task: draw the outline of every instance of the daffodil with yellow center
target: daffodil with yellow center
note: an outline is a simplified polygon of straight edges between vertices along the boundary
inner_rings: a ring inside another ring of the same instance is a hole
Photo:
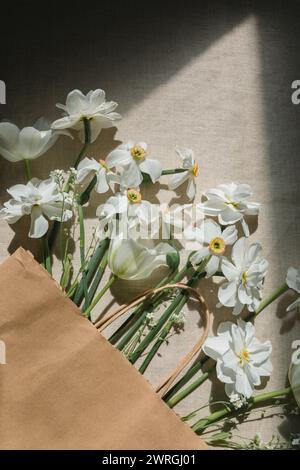
[[[210,241],[209,246],[211,252],[216,255],[220,255],[224,253],[226,248],[226,245],[224,239],[219,237],[215,237],[217,238],[214,238]]]
[[[226,227],[223,231],[218,223],[210,219],[206,219],[201,223],[200,227],[195,229],[189,238],[197,240],[200,245],[199,249],[191,256],[190,261],[195,265],[199,265],[205,257],[210,257],[205,267],[206,273],[206,277],[212,276],[219,270],[219,266],[227,247],[235,243],[237,236],[237,229],[233,226]]]
[[[146,156],[146,150],[142,147],[140,145],[136,145],[130,149],[130,150],[131,155],[135,160],[140,161],[144,160]]]
[[[169,181],[169,189],[174,190],[186,182],[188,182],[186,189],[186,193],[190,201],[194,199],[196,194],[196,184],[195,179],[198,175],[199,169],[198,164],[195,159],[193,151],[190,149],[177,149],[176,151],[178,155],[182,161],[180,172],[173,174]]]
[[[128,189],[127,192],[127,197],[130,202],[131,203],[136,204],[141,202],[142,198],[141,193],[138,191],[134,189]]]
[[[162,168],[160,162],[154,159],[148,158],[147,144],[144,142],[136,142],[130,141],[125,144],[122,144],[111,152],[109,154],[106,158],[106,162],[110,168],[122,167],[123,169],[121,176],[122,185],[127,187],[134,188],[139,187],[144,178],[144,174],[148,175],[153,183],[157,182],[162,173]]]

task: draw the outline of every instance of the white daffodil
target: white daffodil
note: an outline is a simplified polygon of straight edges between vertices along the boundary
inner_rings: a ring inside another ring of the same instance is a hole
[[[99,206],[96,213],[99,218],[101,223],[101,227],[105,227],[105,220],[109,224],[114,223],[118,214],[120,223],[118,224],[119,228],[121,223],[126,224],[126,230],[130,231],[137,226],[148,226],[155,217],[155,211],[153,205],[148,201],[142,199],[142,196],[138,189],[130,188],[111,197],[105,203]],[[133,232],[131,232],[131,233],[133,237]]]
[[[12,162],[15,162],[23,160],[32,160],[37,158],[43,154],[55,144],[60,134],[70,135],[66,132],[59,132],[48,129],[44,129],[40,127],[42,120],[40,120],[32,127],[25,127],[20,130],[15,124],[8,122],[4,122],[0,123],[0,154],[6,159]]]
[[[155,216],[153,222],[153,234],[161,232],[161,237],[164,239],[169,239],[172,231],[172,226],[176,230],[177,228],[177,233],[172,234],[175,238],[180,237],[183,233],[185,228],[191,224],[192,218],[191,210],[193,206],[192,204],[174,205],[174,207],[170,207],[167,203],[163,203],[158,206],[155,206],[156,210],[154,209]]]
[[[198,228],[193,229],[185,233],[190,239],[195,240],[203,246],[191,256],[190,260],[193,265],[197,265],[206,257],[211,256],[205,267],[207,277],[213,276],[218,270],[222,259],[226,251],[226,247],[235,243],[237,239],[237,229],[233,226],[229,226],[222,231],[222,230],[218,223],[210,219],[205,219]]]
[[[290,384],[294,394],[295,399],[299,407],[300,407],[300,359],[296,360],[296,361],[292,359],[289,369],[288,376]]]
[[[65,105],[57,104],[56,106],[64,111],[64,117],[57,120],[52,123],[52,129],[66,129],[70,128],[79,131],[79,137],[83,142],[85,138],[84,129],[84,121],[85,119],[89,121],[91,134],[90,139],[91,142],[95,141],[102,129],[111,127],[114,125],[115,121],[121,119],[120,114],[113,112],[118,106],[117,102],[110,101],[106,101],[105,96],[105,92],[101,89],[91,90],[85,95],[79,90],[75,89],[68,94]]]
[[[143,243],[139,240],[139,241],[124,237],[121,235],[111,240],[108,255],[108,266],[113,274],[120,278],[128,280],[139,280],[149,277],[153,270],[160,266],[167,264],[166,257],[169,253],[174,253],[175,251],[168,243],[160,243],[156,246]]]
[[[289,288],[293,289],[295,291],[300,294],[300,266],[298,269],[291,267],[290,267],[287,272],[286,282]],[[290,305],[288,306],[287,310],[288,312],[295,309],[300,308],[300,297]]]
[[[212,216],[217,216],[218,220],[221,225],[229,225],[234,224],[239,221],[241,221],[245,236],[249,237],[249,228],[244,218],[245,215],[258,215],[260,204],[253,202],[249,202],[247,199],[252,196],[252,191],[250,186],[246,184],[241,184],[232,183],[228,184],[221,184],[216,188],[210,189],[203,194],[207,200],[197,206],[204,212],[205,215]]]
[[[101,193],[107,192],[113,183],[119,183],[120,177],[110,169],[105,160],[101,160],[97,161],[95,159],[85,157],[79,164],[77,170],[77,182],[80,183],[87,177],[91,174],[96,175],[97,181],[95,188],[96,192]]]
[[[49,226],[48,219],[64,222],[72,217],[72,212],[70,209],[70,203],[68,199],[68,195],[61,193],[58,189],[57,183],[51,179],[44,180],[44,181],[34,178],[25,185],[19,184],[12,187],[7,191],[12,197],[8,202],[4,203],[4,207],[0,210],[0,216],[10,224],[17,222],[23,215],[31,215],[31,224],[29,233],[29,237],[34,238],[39,238],[46,234]]]
[[[142,183],[143,179],[142,173],[148,174],[154,184],[160,177],[162,172],[162,168],[160,162],[156,160],[147,158],[147,144],[143,142],[137,143],[130,141],[128,143],[120,145],[119,147],[115,149],[107,156],[106,161],[107,164],[110,168],[115,167],[119,167],[124,168],[121,177],[121,184],[128,187],[137,187]]]
[[[247,250],[246,245],[246,240],[244,236],[238,240],[234,245],[232,251],[232,263],[224,257],[221,262],[221,270],[228,282],[223,283],[220,287],[218,293],[218,298],[222,305],[229,307],[234,307],[233,314],[238,315],[246,304],[249,311],[254,311],[260,302],[262,285],[268,269],[268,262],[261,257],[262,248],[259,243],[252,243]]]
[[[169,182],[169,187],[171,190],[175,190],[184,183],[188,181],[187,189],[186,193],[189,199],[189,200],[193,200],[196,194],[196,186],[195,179],[198,175],[199,167],[198,169],[198,164],[195,160],[193,151],[190,149],[181,149],[183,150],[176,149],[177,153],[182,160],[182,167],[185,171],[172,175]]]
[[[261,343],[255,336],[255,327],[249,322],[238,320],[237,325],[231,322],[225,322],[220,324],[216,337],[208,338],[203,346],[203,350],[206,355],[212,358],[217,362],[216,368],[218,379],[225,384],[225,392],[230,397],[233,392],[250,399],[255,386],[261,385],[261,377],[270,376],[272,372],[272,365],[269,359],[272,351],[272,344],[268,341]]]

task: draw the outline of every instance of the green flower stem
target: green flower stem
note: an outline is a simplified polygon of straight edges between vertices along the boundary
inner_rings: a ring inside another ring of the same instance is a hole
[[[171,329],[173,325],[173,322],[171,317],[170,319],[160,333],[156,341],[149,352],[146,356],[144,360],[139,369],[140,373],[143,374],[147,368],[157,352],[162,344],[163,344]],[[175,314],[180,312],[186,302],[186,298],[183,298],[177,307],[174,313]]]
[[[74,168],[76,169],[84,153],[90,142],[90,138],[91,132],[90,127],[90,123],[88,119],[83,119],[84,125],[85,141],[79,154],[76,159],[74,164]],[[56,238],[58,233],[60,222],[55,221],[53,225],[52,229],[49,235],[49,240],[48,242],[50,251],[51,251]],[[70,190],[70,178],[66,183],[64,188],[64,192],[68,193]],[[80,194],[78,202],[82,205],[87,202],[88,202],[89,197],[89,193],[87,201],[86,198],[82,199],[85,202],[81,202],[81,197],[83,198],[82,194],[81,196]],[[87,189],[82,193],[84,194]],[[25,162],[26,164],[26,159]]]
[[[120,342],[117,347],[120,351],[124,348],[127,343],[136,332],[142,324],[147,314],[146,308],[154,308],[160,303],[161,299],[167,295],[169,291],[166,290],[157,294],[151,299],[147,299],[138,307],[134,311],[124,323],[120,327],[108,340],[114,345],[123,335],[127,330],[127,334]],[[168,276],[159,282],[155,287],[157,288],[162,286],[167,283],[174,283],[178,282],[184,278],[191,266],[188,262],[180,271],[176,273],[172,273],[172,277]]]
[[[162,175],[169,175],[185,172],[189,170],[182,168],[177,168],[175,169],[167,169],[162,171]]]
[[[139,345],[129,359],[133,365],[145,350],[148,346],[153,340],[170,317],[180,303],[185,299],[184,305],[187,301],[189,297],[189,293],[182,290],[175,298],[166,310],[162,315],[156,324],[149,332],[142,342]],[[199,279],[205,275],[201,270],[201,266],[186,284],[191,287],[195,285]]]
[[[87,284],[89,285],[104,255],[108,248],[109,243],[109,239],[105,239],[100,242],[98,246],[94,252],[90,260],[87,264],[86,270],[87,274]],[[83,285],[83,280],[81,279],[74,294],[72,298],[73,302],[78,306],[81,304],[83,297],[84,292]]]
[[[204,356],[202,360],[198,360],[185,374],[163,397],[164,401],[170,402],[171,397],[173,397],[184,385],[188,383],[203,366],[210,357]],[[267,297],[262,301],[258,307],[255,312],[249,314],[244,320],[248,321],[260,314],[264,309],[285,292],[289,289],[286,283],[283,284],[283,285],[276,289]],[[196,388],[197,388],[197,382],[203,383],[201,379],[202,375],[186,389],[182,392],[183,398],[180,398],[179,402]],[[189,389],[191,392],[186,393]],[[175,402],[178,403],[178,401]]]
[[[112,336],[109,341],[113,343],[117,341],[125,334],[125,335],[122,339],[117,346],[118,350],[122,351],[131,339],[139,329],[145,320],[149,309],[152,304],[154,299],[145,299],[134,311],[115,333]],[[156,288],[160,287],[169,281],[169,276],[165,276],[156,286]]]
[[[233,415],[235,416],[239,414],[244,413],[249,411],[258,405],[262,403],[267,402],[271,400],[288,397],[292,391],[291,387],[287,387],[282,389],[271,392],[267,392],[250,398],[248,401],[247,407],[239,410],[234,409],[233,406],[227,406],[218,411],[215,412],[208,416],[197,421],[191,428],[198,434],[202,434],[201,433],[204,429],[226,417]]]
[[[87,299],[88,292],[86,267],[85,256],[85,231],[84,224],[83,209],[81,205],[77,203],[77,208],[79,221],[80,237],[79,244],[80,254],[81,266],[82,276],[83,286],[84,298]]]
[[[84,129],[85,141],[83,146],[75,162],[74,166],[75,170],[77,168],[79,163],[87,148],[90,143],[91,137],[91,133],[90,120],[85,118],[83,119]]]
[[[25,171],[27,182],[31,180],[32,176],[31,172],[30,163],[28,159],[25,159],[23,160],[24,162]]]
[[[95,186],[97,182],[97,178],[95,174],[93,178],[87,187],[79,196],[78,201],[80,205],[84,205],[85,204],[89,201],[91,192]]]
[[[97,271],[87,295],[83,309],[86,310],[91,303],[92,302],[103,276],[108,263],[108,250],[107,250],[104,255],[101,261],[100,262],[99,267]]]
[[[90,315],[92,311],[99,301],[103,296],[105,293],[111,286],[117,277],[115,275],[111,274],[110,278],[102,289],[96,296],[90,306],[83,312],[85,316],[90,317]]]
[[[204,373],[187,387],[179,392],[177,395],[173,395],[169,400],[166,400],[166,402],[170,408],[172,408],[185,398],[185,397],[189,395],[208,379],[210,373],[214,370],[215,366],[213,366],[213,367],[209,369],[210,370]]]
[[[47,270],[50,275],[52,275],[52,269],[51,256],[49,250],[48,241],[46,236],[44,236],[41,238],[42,258],[42,263],[43,267]]]
[[[288,285],[285,283],[279,287],[272,292],[269,296],[262,300],[257,309],[255,310],[254,315],[255,316],[259,315],[263,310],[279,297],[289,289]]]

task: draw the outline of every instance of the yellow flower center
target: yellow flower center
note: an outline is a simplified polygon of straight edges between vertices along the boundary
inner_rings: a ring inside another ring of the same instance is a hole
[[[223,239],[219,237],[216,237],[210,241],[209,247],[211,252],[217,255],[223,254],[225,250],[226,246],[226,245]]]
[[[231,205],[232,207],[237,208],[239,207],[239,203],[234,201],[229,198],[228,199],[226,202],[227,205]]]
[[[144,160],[146,155],[146,153],[145,149],[138,145],[135,145],[135,146],[131,148],[130,152],[133,158],[139,161]]]
[[[246,363],[249,363],[250,359],[250,355],[247,349],[246,348],[242,348],[240,352],[237,355],[239,359],[240,363],[242,366]]]
[[[244,272],[243,272],[241,276],[241,280],[244,286],[247,284],[248,275],[246,271]]]
[[[127,192],[127,197],[130,202],[136,204],[136,203],[140,203],[142,199],[141,194],[140,192],[134,189],[128,189]]]
[[[199,172],[199,167],[197,162],[195,162],[191,170],[192,173],[194,177],[197,177]]]
[[[106,170],[108,170],[108,167],[105,161],[106,160],[100,159],[99,160],[99,164]]]

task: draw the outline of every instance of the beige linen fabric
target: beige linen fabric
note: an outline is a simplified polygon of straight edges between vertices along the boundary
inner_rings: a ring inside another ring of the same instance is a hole
[[[174,167],[177,162],[174,151],[175,145],[193,148],[199,163],[198,193],[196,202],[204,190],[224,182],[236,181],[250,184],[254,192],[253,200],[262,204],[257,227],[252,223],[253,241],[261,241],[270,266],[263,293],[268,294],[285,280],[286,270],[290,265],[299,266],[300,219],[299,214],[299,148],[300,108],[291,103],[291,82],[299,77],[299,9],[296,2],[290,2],[289,9],[273,2],[239,2],[230,5],[226,2],[186,2],[181,6],[175,6],[173,2],[114,2],[114,6],[98,7],[92,5],[84,11],[76,3],[69,10],[44,6],[50,23],[48,35],[35,19],[38,13],[34,10],[30,13],[19,5],[18,14],[28,17],[25,38],[26,48],[16,38],[10,45],[10,56],[3,55],[3,77],[7,82],[7,105],[0,108],[2,115],[15,121],[22,126],[30,124],[42,113],[54,120],[60,115],[54,108],[55,102],[64,102],[67,92],[76,87],[85,91],[99,87],[106,89],[108,98],[117,101],[123,118],[118,124],[118,130],[112,129],[102,132],[99,139],[89,148],[88,155],[102,158],[119,143],[130,139],[148,142],[152,157],[160,159],[164,168]],[[288,292],[283,298],[265,310],[256,322],[257,336],[262,340],[271,339],[273,346],[272,360],[275,370],[267,385],[266,391],[284,386],[291,353],[291,341],[300,337],[298,312],[285,313],[285,309],[296,297]],[[198,318],[191,303],[185,333],[172,338],[153,362],[145,376],[156,384],[190,347],[199,335]],[[51,168],[67,166],[73,162],[80,148],[79,142],[61,138],[55,148],[33,163],[33,174],[45,177]],[[0,221],[0,259],[4,258],[20,244],[37,252],[37,244],[26,239],[29,222],[23,221],[11,227]],[[146,282],[127,284],[118,280],[96,310],[96,315],[128,300],[156,281],[152,279]],[[206,383],[178,406],[178,412],[185,414],[207,402],[211,389],[214,399],[223,397],[223,388],[214,381]],[[258,429],[266,441],[277,431],[287,437],[291,423],[272,418],[242,426],[242,434],[252,437]],[[0,161],[0,198],[5,201],[5,188],[23,180],[23,165]],[[148,186],[144,195],[154,201],[186,202],[183,189],[176,194],[167,190],[168,177],[163,177],[162,185]],[[210,282],[198,286],[214,313],[213,332],[221,320],[232,318],[228,309],[216,310],[216,290]],[[103,198],[94,195],[87,210],[87,234],[95,224],[95,209]],[[8,12],[8,20],[13,18],[16,10]],[[58,261],[54,272],[60,271]],[[75,254],[77,267],[80,258]],[[39,43],[37,35],[44,39]]]

